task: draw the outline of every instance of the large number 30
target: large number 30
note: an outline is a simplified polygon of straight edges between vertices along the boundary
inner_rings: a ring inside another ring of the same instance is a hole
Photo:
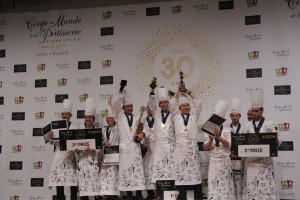
[[[193,59],[189,56],[181,56],[178,60],[176,64],[174,60],[174,59],[170,57],[167,57],[163,58],[162,63],[163,65],[164,63],[166,71],[161,71],[162,78],[163,77],[167,79],[170,79],[174,77],[176,71],[178,75],[179,74],[181,70],[184,74],[184,78],[188,77],[192,75],[194,71],[194,64]],[[184,72],[182,68],[184,62],[187,62],[188,64],[188,69],[185,71]]]

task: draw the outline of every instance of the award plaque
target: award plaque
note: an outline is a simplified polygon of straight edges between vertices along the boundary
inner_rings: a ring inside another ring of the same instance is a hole
[[[103,165],[119,165],[119,146],[111,146],[111,148],[105,147],[104,148],[104,152]]]
[[[175,185],[175,180],[157,180],[156,183],[157,192],[157,196],[159,199],[166,200],[175,200],[178,198],[179,192],[178,188]],[[194,189],[193,185],[187,185],[186,187],[185,185],[186,191],[186,199],[189,200],[194,200]]]
[[[278,155],[277,133],[275,132],[273,133],[263,133],[255,134],[257,133],[237,134],[232,134],[231,136],[232,152],[239,157],[277,157]]]
[[[50,138],[49,133],[54,129],[67,129],[68,127],[68,125],[67,120],[56,120],[58,121],[53,121],[41,129],[44,137],[45,144],[47,144],[50,140]],[[58,140],[58,135],[54,137],[57,137],[52,139],[53,140]]]
[[[66,151],[78,149],[79,150],[85,150],[86,148],[95,149],[102,149],[102,129],[75,129],[73,130],[59,130],[59,134],[60,148],[61,151]]]
[[[49,134],[51,130],[51,123],[50,123],[43,128],[41,130],[44,137],[45,144],[47,144],[48,143],[50,139]]]
[[[215,114],[213,114],[203,125],[201,129],[203,131],[211,135],[215,136],[214,134],[214,130],[215,128],[219,129],[220,125],[222,125],[225,120],[225,119]]]

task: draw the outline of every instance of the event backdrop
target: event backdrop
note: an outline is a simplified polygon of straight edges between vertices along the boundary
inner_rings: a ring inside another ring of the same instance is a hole
[[[97,124],[102,127],[106,124],[103,119],[109,97],[116,94],[119,88],[119,83],[123,79],[128,81],[127,89],[134,103],[134,110],[137,115],[140,106],[146,105],[149,92],[149,87],[152,77],[156,77],[159,85],[174,91],[179,80],[179,72],[183,71],[185,84],[203,101],[203,109],[199,122],[199,127],[209,118],[218,99],[222,99],[230,103],[232,98],[239,97],[242,103],[242,124],[246,124],[246,112],[250,105],[249,91],[264,90],[265,118],[274,120],[283,141],[278,158],[274,158],[275,175],[280,199],[300,199],[299,150],[298,146],[300,126],[297,122],[300,111],[299,100],[300,82],[298,78],[300,73],[299,63],[300,41],[300,6],[298,1],[292,0],[243,0],[235,1],[187,0],[158,3],[111,7],[44,11],[0,14],[0,195],[1,200],[50,200],[56,189],[48,189],[48,177],[53,157],[53,146],[44,143],[40,129],[51,121],[60,119],[63,98],[69,98],[74,101],[72,122],[79,124],[83,122],[85,99],[90,96],[97,100]],[[208,153],[202,152],[202,161],[204,185],[207,177]],[[199,142],[205,133],[199,132]],[[230,123],[228,111],[226,124]]]

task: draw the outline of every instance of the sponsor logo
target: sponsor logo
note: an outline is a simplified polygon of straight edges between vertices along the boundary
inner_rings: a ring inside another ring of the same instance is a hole
[[[14,87],[19,88],[23,88],[27,86],[27,82],[25,81],[13,81],[13,83]]]
[[[45,70],[46,64],[45,64],[41,63],[43,64],[37,65],[37,70],[38,72],[43,71]]]
[[[0,97],[0,105],[4,105],[4,97]]]
[[[249,60],[258,59],[259,57],[259,51],[251,51],[253,52],[248,52],[248,58]]]
[[[42,129],[40,128],[33,128],[32,135],[33,136],[43,136]]]
[[[99,96],[101,101],[102,100],[106,100],[110,99],[111,96],[113,96],[113,94],[106,93],[108,94],[100,94]]]
[[[113,50],[114,49],[114,45],[112,44],[102,44],[101,46],[100,44],[100,49],[104,51]]]
[[[11,129],[11,134],[14,136],[20,136],[25,135],[25,130],[23,129]]]
[[[288,50],[286,50],[276,51],[275,50],[272,52],[274,56],[278,58],[285,57],[290,55],[290,51]]]
[[[276,161],[278,162],[276,163],[278,168],[283,169],[295,169],[296,167],[295,162],[288,161],[284,162],[280,161]]]
[[[33,162],[33,168],[34,170],[41,169],[42,169],[43,162],[39,161],[35,162]]]
[[[35,152],[44,152],[46,149],[46,147],[42,145],[32,145],[32,151]]]
[[[289,131],[290,123],[284,123],[282,124],[278,124],[277,127],[279,132],[285,131]]]
[[[207,10],[209,8],[208,4],[207,4],[201,3],[203,4],[194,4],[193,7],[194,9],[199,11],[202,10]]]
[[[61,119],[61,113],[59,112],[55,112],[54,115],[56,119]]]
[[[246,69],[246,78],[258,78],[262,77],[262,70],[261,68],[257,68],[255,69]]]
[[[3,120],[4,119],[4,115],[0,113],[0,120]]]
[[[247,0],[247,6],[250,7],[257,6],[257,1],[259,0]]]
[[[255,91],[263,90],[263,88],[259,88],[258,87],[254,88],[246,88],[247,93],[248,92]]]
[[[6,68],[5,66],[0,66],[0,72],[4,72]]]
[[[294,151],[293,141],[282,141],[281,145],[279,146],[278,147],[278,151]]]
[[[61,78],[63,79],[58,79],[57,82],[58,86],[66,86],[67,84],[67,79],[65,78]]]
[[[12,146],[12,152],[15,153],[20,153],[22,150],[22,145],[15,145],[17,146]]]
[[[100,76],[100,85],[113,84],[113,76]]]
[[[126,10],[122,12],[124,16],[129,17],[133,16],[137,16],[137,10]]]
[[[14,73],[19,73],[26,72],[27,68],[26,64],[16,64],[18,65],[14,65]]]
[[[34,98],[34,102],[37,103],[46,103],[47,101],[47,96],[38,96],[40,97],[35,96]]]
[[[2,34],[0,34],[0,42],[3,42],[4,40],[4,35]]]
[[[77,119],[84,119],[85,114],[85,110],[77,110]]]
[[[70,65],[71,64],[65,63],[58,63],[57,62],[56,67],[61,70],[64,69],[69,69]]]
[[[146,16],[155,16],[160,15],[160,7],[149,7],[151,8],[146,8]]]
[[[40,119],[44,119],[44,112],[38,112],[36,113],[35,114],[35,119],[38,120]]]
[[[16,186],[21,186],[23,182],[22,179],[10,179],[8,180],[9,184],[9,185]]]
[[[285,192],[286,191],[282,192],[283,191],[279,192],[279,196],[282,198],[279,200],[296,200],[298,199],[294,199],[295,195],[294,192],[291,191]],[[287,198],[288,198],[290,199],[285,199]],[[282,199],[283,197],[284,199]]]
[[[281,112],[291,112],[292,110],[292,106],[290,105],[275,105],[274,107],[276,111]]]
[[[176,5],[178,6],[173,6],[172,8],[172,12],[173,14],[180,13],[181,13],[182,9],[182,6],[180,5]]]
[[[260,24],[261,22],[261,16],[259,15],[255,15],[251,16],[245,16],[245,25],[251,25]]]
[[[293,181],[291,180],[287,180],[285,181],[281,181],[281,188],[284,189],[293,189]]]
[[[100,113],[102,118],[106,118],[107,114],[107,110],[101,110]]]
[[[219,10],[224,10],[233,9],[234,7],[234,1],[219,1]]]
[[[11,197],[10,195],[9,200],[19,200],[20,197],[16,195],[12,196]]]
[[[102,61],[102,67],[104,68],[111,67],[111,60],[104,60],[106,61]]]
[[[0,88],[2,88],[3,84],[2,80],[1,82],[0,80]]]
[[[77,78],[77,80],[78,84],[83,85],[90,85],[92,81],[91,82],[91,78]]]
[[[10,161],[10,170],[22,170],[23,164],[23,162],[21,161]]]
[[[24,101],[24,97],[20,96],[18,97],[14,97],[15,104],[22,104]]]
[[[7,50],[3,49],[1,50],[0,51],[0,58],[4,58],[6,55],[6,51]]]
[[[283,76],[287,75],[287,68],[285,67],[281,67],[283,68],[276,69],[276,75],[279,76]]]
[[[78,61],[78,70],[89,69],[91,69],[91,61]]]
[[[12,121],[26,120],[25,119],[25,112],[13,112],[12,115]]]
[[[31,178],[31,187],[43,187],[44,185],[44,178]]]
[[[26,17],[25,22],[27,28],[30,32],[29,38],[33,38],[38,40],[40,44],[41,43],[48,42],[54,42],[52,41],[59,42],[76,41],[80,40],[80,38],[81,30],[77,27],[74,26],[77,25],[81,24],[82,20],[79,16],[78,16],[71,18],[66,16],[66,15],[61,14],[56,18],[58,19],[45,20],[47,19],[39,19],[35,16],[31,17]],[[73,28],[68,28],[68,26],[70,26]]]
[[[55,97],[55,103],[63,103],[64,99],[68,99],[68,94],[56,94]]]
[[[2,152],[2,145],[0,145],[0,155]],[[1,168],[1,162],[0,164],[0,170]]]
[[[104,27],[100,29],[100,34],[101,36],[105,36],[114,35],[114,27]]]
[[[35,197],[31,196],[30,195],[29,200],[45,200],[45,198],[41,196],[37,196]]]
[[[36,79],[35,82],[35,88],[47,87],[47,79]]]
[[[245,39],[251,42],[252,41],[257,41],[262,39],[262,38],[261,34],[254,34],[252,35],[245,35]]]
[[[80,102],[84,102],[88,97],[88,94],[81,94],[83,95],[79,95],[79,98]]]
[[[112,12],[111,11],[107,11],[102,14],[104,20],[105,19],[110,19],[112,16]]]
[[[277,95],[290,95],[291,93],[291,86],[289,85],[282,85],[278,86],[274,86],[274,94]]]

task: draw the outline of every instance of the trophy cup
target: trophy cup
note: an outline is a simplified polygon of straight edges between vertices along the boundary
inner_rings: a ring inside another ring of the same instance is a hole
[[[156,81],[157,81],[156,77],[153,77],[151,84],[149,85],[151,89],[153,89],[154,90],[157,86]]]
[[[127,84],[127,80],[121,80],[120,86],[121,86],[119,90],[121,92],[123,92],[124,89]]]
[[[181,70],[179,74],[180,76],[180,82],[182,85],[182,86],[180,90],[182,92],[186,92],[185,84],[183,80],[183,76],[184,74]]]

